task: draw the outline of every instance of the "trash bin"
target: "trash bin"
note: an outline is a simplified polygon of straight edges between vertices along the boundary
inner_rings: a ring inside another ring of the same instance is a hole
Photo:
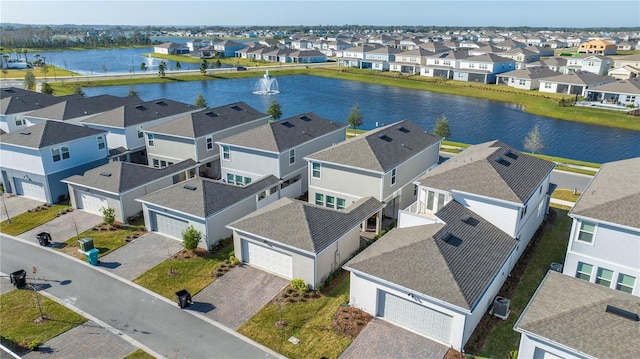
[[[184,289],[175,293],[179,307],[183,309],[189,305],[190,304],[192,304],[192,299],[189,291],[185,289]]]
[[[36,235],[37,240],[38,240],[40,245],[42,246],[46,246],[50,244],[51,242],[51,237],[49,233],[45,232],[41,232]]]
[[[99,250],[94,248],[90,250],[85,253],[87,257],[89,264],[95,266],[98,264],[98,260]]]
[[[19,270],[10,274],[10,280],[13,285],[18,288],[22,288],[26,286],[26,271],[24,270]]]

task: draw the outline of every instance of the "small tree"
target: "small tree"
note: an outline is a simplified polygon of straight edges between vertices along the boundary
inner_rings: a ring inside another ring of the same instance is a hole
[[[181,65],[179,61],[176,61],[175,65],[175,69],[177,70],[181,70]]]
[[[266,112],[276,121],[280,119],[283,113],[279,103],[275,100],[277,99],[272,99],[270,104],[269,107]]]
[[[74,87],[73,93],[78,95],[85,96],[85,94],[82,88],[79,84],[76,84]]]
[[[32,71],[27,71],[27,72],[24,77],[24,88],[28,90],[34,90],[36,86],[36,78]]]
[[[203,108],[205,108],[208,106],[206,100],[202,94],[200,92],[197,97],[195,101],[195,106]]]
[[[215,63],[216,67],[219,68],[222,66],[221,60],[218,58]]]
[[[100,210],[103,215],[103,219],[104,223],[109,225],[110,227],[115,221],[115,210],[114,208],[106,207],[102,207]]]
[[[43,75],[45,78],[45,79],[47,78],[47,74],[49,69],[48,70],[48,65],[45,63],[44,62],[41,66],[41,71]]]
[[[166,66],[167,66],[165,62],[163,61],[159,63],[158,70],[158,75],[162,78],[164,78],[166,75]]]
[[[142,62],[140,66],[140,70],[144,72],[146,72],[148,68],[146,63],[144,62]]]
[[[106,75],[108,71],[108,66],[107,68],[106,64],[102,64],[102,67],[101,67],[103,71],[105,74]]]
[[[42,85],[41,89],[41,93],[53,95],[54,93],[54,91],[51,85],[47,82],[43,82]]]
[[[528,150],[533,154],[543,149],[545,146],[542,136],[539,129],[539,125],[537,123],[532,130],[528,133],[524,140],[524,148]]]
[[[442,115],[436,121],[434,129],[434,135],[441,137],[444,139],[450,137],[451,135],[450,131],[450,127],[446,116]]]
[[[183,247],[190,251],[194,251],[197,247],[199,243],[202,238],[202,233],[195,229],[193,225],[189,225],[182,233],[183,241]]]
[[[357,127],[362,125],[363,121],[363,116],[357,105],[354,105],[352,108],[350,113],[347,118],[347,124],[352,127],[354,131],[354,136],[356,133],[356,129]]]
[[[204,58],[203,57],[200,66],[200,71],[204,76],[206,73],[206,69],[207,71],[208,65],[207,60]]]

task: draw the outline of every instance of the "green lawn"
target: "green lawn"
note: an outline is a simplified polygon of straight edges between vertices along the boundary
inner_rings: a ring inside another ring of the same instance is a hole
[[[21,351],[31,345],[41,344],[74,327],[87,321],[87,319],[57,303],[41,295],[37,295],[42,307],[42,312],[49,319],[39,323],[33,321],[39,317],[39,312],[35,304],[34,292],[27,290],[14,290],[0,296],[0,330],[2,343],[17,351]]]
[[[91,229],[79,234],[79,238],[83,238],[88,237],[93,239],[94,247],[100,251],[99,256],[101,257],[123,246],[127,243],[124,238],[135,234],[139,234],[140,231],[134,227],[113,227],[113,230],[106,229],[102,230]],[[77,251],[77,238],[74,237],[64,242],[62,246],[56,247],[56,249],[61,250],[69,254],[77,257],[81,259],[85,259],[85,255]],[[106,228],[106,226],[101,227]]]
[[[238,332],[290,358],[337,358],[348,346],[353,340],[337,333],[331,326],[333,316],[344,301],[344,297],[349,291],[349,277],[347,274],[336,286],[322,296],[308,302],[284,303],[282,307],[282,318],[277,304],[271,303],[266,305],[238,330]],[[278,328],[274,325],[281,318],[289,324],[283,328]],[[287,340],[292,336],[302,341],[296,346]]]
[[[122,359],[154,359],[155,357],[149,354],[141,349],[138,349],[125,357]]]
[[[581,193],[580,191],[576,191],[575,195],[572,189],[556,189],[553,193],[552,198],[554,198],[567,201],[576,202],[579,197]]]
[[[551,209],[557,213],[553,221],[545,226],[543,235],[534,249],[529,255],[529,261],[513,293],[505,294],[511,299],[510,306],[511,313],[506,321],[491,317],[490,323],[496,323],[477,354],[496,359],[509,359],[509,352],[518,349],[521,334],[514,331],[513,326],[535,292],[549,268],[551,262],[563,263],[565,257],[572,220],[567,215],[567,211],[556,209]],[[482,331],[483,328],[477,328],[474,337],[478,331]],[[474,339],[472,335],[470,342]]]
[[[12,79],[23,79],[28,71],[32,71],[38,81],[39,80],[45,79],[49,82],[54,81],[59,77],[65,77],[72,76],[77,74],[71,71],[61,68],[49,65],[48,64],[45,77],[45,72],[43,67],[39,67],[31,69],[8,69],[2,71],[2,78],[5,79],[9,78]]]
[[[233,248],[233,244],[229,243],[221,249],[203,257],[194,255],[190,258],[168,259],[143,274],[134,280],[134,282],[159,294],[172,300],[175,300],[175,292],[185,288],[193,295],[194,295],[213,282],[215,278],[212,273],[221,263],[228,259]],[[169,275],[172,271],[175,275]]]
[[[11,235],[16,236],[30,230],[54,219],[62,211],[64,211],[71,207],[65,205],[54,205],[42,210],[24,213],[11,218],[11,225],[8,220],[1,222],[0,225],[0,232]]]

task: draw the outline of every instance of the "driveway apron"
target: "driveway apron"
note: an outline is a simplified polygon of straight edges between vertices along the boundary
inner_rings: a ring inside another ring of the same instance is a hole
[[[35,208],[43,204],[43,202],[35,200],[20,196],[15,196],[4,193],[1,199],[3,201],[0,205],[0,222],[8,219],[7,214],[12,218],[18,215],[26,212],[31,209]]]
[[[103,218],[99,216],[82,211],[76,210],[60,216],[31,230],[19,235],[18,237],[37,243],[36,234],[43,232],[48,232],[51,236],[52,244],[61,243],[80,234],[85,231],[94,227],[103,222]]]

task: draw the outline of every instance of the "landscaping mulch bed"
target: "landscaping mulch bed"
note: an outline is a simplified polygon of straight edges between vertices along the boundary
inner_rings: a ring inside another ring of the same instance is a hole
[[[467,359],[467,357],[462,353],[455,350],[451,348],[449,348],[449,349],[446,354],[445,353],[444,359]]]
[[[194,250],[193,251],[185,249],[183,249],[178,252],[171,257],[171,259],[186,259],[198,257],[202,257],[204,258],[208,257],[212,255],[212,252],[205,249],[199,247]]]
[[[353,339],[356,338],[361,331],[369,322],[373,317],[369,314],[355,307],[347,306],[341,306],[335,313],[332,320],[332,326],[336,331],[342,335]]]

